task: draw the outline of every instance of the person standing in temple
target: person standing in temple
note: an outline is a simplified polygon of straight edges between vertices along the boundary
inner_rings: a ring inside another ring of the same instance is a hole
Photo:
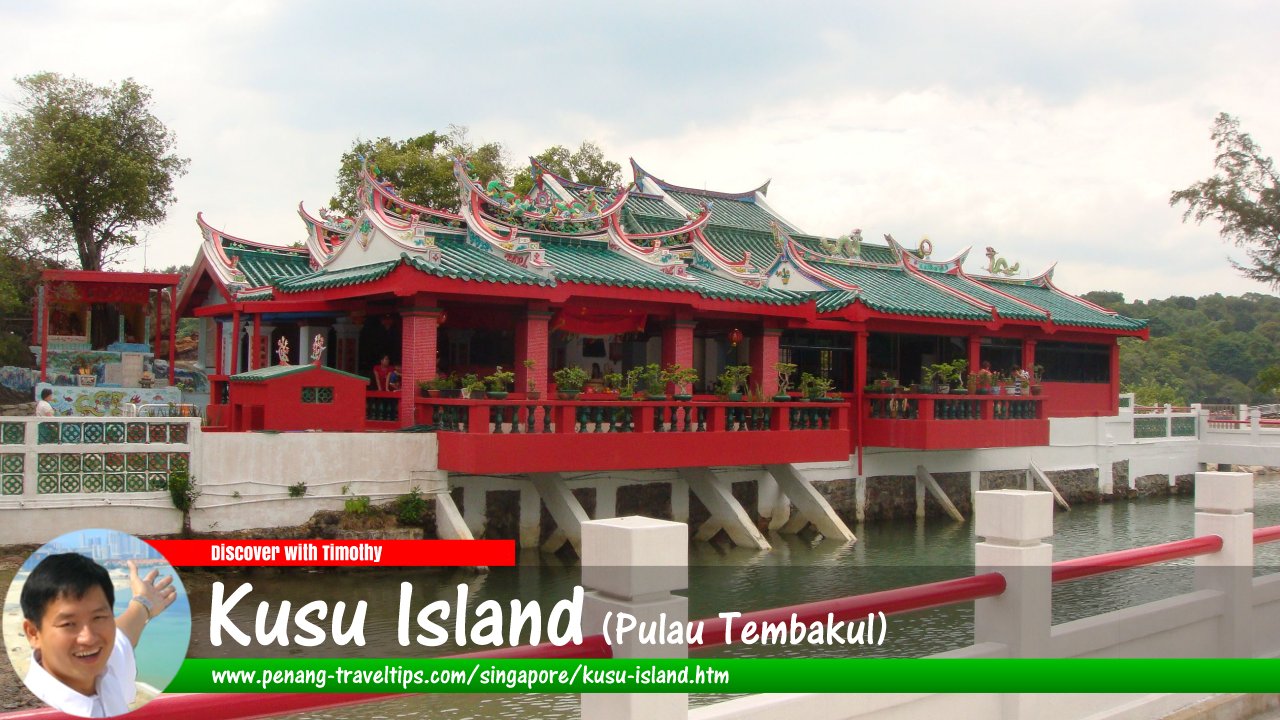
[[[56,413],[50,401],[53,395],[52,388],[44,388],[40,393],[40,397],[36,405],[35,412],[35,417],[54,417]]]

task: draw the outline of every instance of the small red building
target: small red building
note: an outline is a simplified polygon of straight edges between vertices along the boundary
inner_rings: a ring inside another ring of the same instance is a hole
[[[278,365],[237,374],[230,378],[231,429],[239,431],[288,428],[297,430],[360,431],[365,429],[365,389],[369,379],[328,367],[312,365]]]

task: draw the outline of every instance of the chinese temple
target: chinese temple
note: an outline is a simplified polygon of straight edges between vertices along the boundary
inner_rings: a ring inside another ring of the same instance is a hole
[[[581,185],[533,163],[534,188],[521,198],[498,181],[477,177],[465,158],[453,165],[459,196],[458,212],[408,203],[390,182],[365,169],[355,218],[298,208],[306,239],[287,247],[229,236],[198,216],[204,243],[178,296],[176,316],[201,318],[200,361],[209,375],[208,429],[327,430],[324,413],[268,413],[238,406],[237,386],[251,387],[255,403],[364,403],[363,430],[429,429],[438,432],[441,469],[486,473],[847,460],[866,446],[925,450],[1045,445],[1051,418],[1115,415],[1118,410],[1118,338],[1148,336],[1145,321],[1124,317],[1058,289],[1051,268],[1032,275],[986,247],[979,271],[967,271],[968,249],[940,258],[929,241],[865,240],[858,229],[836,239],[810,234],[769,206],[766,184],[743,192],[708,191],[674,185],[631,163],[635,181],[623,189]],[[661,396],[640,400],[608,393],[607,377],[654,363],[696,370],[692,401]],[[310,362],[369,380],[363,393],[291,380],[273,402],[266,367]],[[511,393],[482,398],[429,397],[422,387],[442,377],[492,374],[514,371]],[[726,367],[750,365],[747,400],[731,402],[710,393]],[[580,367],[587,378],[583,395],[561,396],[553,382],[555,371]],[[829,384],[822,397],[802,398],[780,365]]]

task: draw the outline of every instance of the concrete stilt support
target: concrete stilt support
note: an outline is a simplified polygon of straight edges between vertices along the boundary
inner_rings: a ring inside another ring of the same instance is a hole
[[[603,480],[597,485],[595,505],[595,519],[603,519],[616,517],[617,494],[618,484],[611,480]]]
[[[688,599],[671,593],[688,587],[688,553],[687,528],[684,524],[633,516],[584,522],[582,526],[582,583],[587,590],[583,606],[583,629],[586,636],[601,633],[610,614],[626,613],[635,618],[639,625],[688,623]],[[580,715],[583,720],[649,720],[653,718],[684,720],[689,716],[687,694],[667,693],[582,694]],[[640,644],[633,633],[622,639],[612,636],[612,655],[617,659],[658,658],[688,658],[686,644]]]
[[[823,536],[845,542],[856,542],[856,537],[821,494],[815,489],[810,481],[792,464],[768,465],[766,468],[781,490],[797,508],[798,514],[803,516],[816,527]]]
[[[986,539],[975,546],[975,573],[998,572],[1005,576],[1006,591],[997,597],[975,601],[975,643],[996,642],[1007,646],[1009,657],[1048,657],[1051,623],[1051,578],[1052,546],[1041,541],[1053,534],[1053,515],[1052,498],[1049,493],[1018,490],[978,491],[975,500],[975,534]]]
[[[679,478],[671,480],[670,489],[672,520],[675,522],[688,523],[689,515],[689,490],[686,482]]]
[[[483,537],[487,520],[487,492],[484,487],[473,484],[463,486],[463,517],[473,537]]]
[[[519,548],[533,548],[538,546],[541,532],[541,503],[539,495],[535,488],[521,488],[520,495],[519,524]]]
[[[855,520],[860,523],[865,522],[866,517],[867,495],[867,476],[863,475],[858,475],[855,480]]]
[[[736,545],[761,550],[770,550],[772,546],[754,525],[743,507],[733,495],[731,486],[717,477],[709,468],[681,468],[678,474],[687,482],[690,489],[708,509],[712,519],[719,523]]]
[[[964,522],[963,516],[930,473],[926,469],[923,465],[918,465],[916,469],[917,489],[917,517],[924,517],[924,496],[920,491],[921,487],[925,488],[938,502],[946,513],[954,520],[958,522]]]
[[[1037,481],[1047,489],[1052,495],[1057,504],[1067,510],[1070,510],[1070,506],[1056,488],[1048,476],[1033,462],[1030,464],[1029,471],[1035,481]]]
[[[804,530],[810,524],[807,517],[801,513],[797,512],[784,524],[779,531],[782,534],[797,534]]]
[[[419,488],[425,494],[434,497],[437,536],[442,539],[456,539],[471,540],[475,538],[453,500],[450,490],[446,471],[410,471],[411,487]]]
[[[1197,589],[1215,590],[1224,593],[1226,605],[1218,634],[1220,640],[1219,657],[1252,657],[1252,580],[1254,560],[1253,529],[1253,477],[1251,473],[1227,472],[1197,472],[1195,479],[1195,536],[1218,535],[1224,541],[1220,552],[1195,557],[1195,584]]]
[[[568,488],[562,476],[558,473],[535,473],[530,475],[530,479],[555,522],[565,541],[569,542],[577,553],[581,556],[581,525],[590,519],[581,504]]]

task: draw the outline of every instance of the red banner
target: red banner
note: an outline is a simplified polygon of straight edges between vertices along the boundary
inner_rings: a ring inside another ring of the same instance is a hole
[[[513,566],[515,562],[515,544],[513,540],[152,540],[148,543],[175,566],[374,566],[391,567],[424,566],[452,567],[465,566]]]
[[[647,315],[643,313],[638,314],[618,315],[596,313],[590,314],[575,314],[561,309],[551,320],[550,329],[584,335],[614,335],[644,331]],[[586,312],[584,308],[580,312]]]

